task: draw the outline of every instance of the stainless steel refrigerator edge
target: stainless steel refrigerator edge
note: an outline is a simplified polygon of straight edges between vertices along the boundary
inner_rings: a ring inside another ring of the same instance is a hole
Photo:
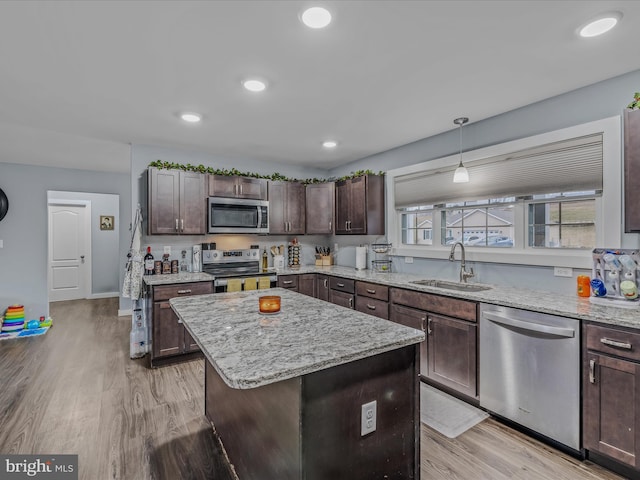
[[[581,447],[580,442],[580,322],[574,319],[486,304],[480,304],[480,405],[490,411],[578,451]]]

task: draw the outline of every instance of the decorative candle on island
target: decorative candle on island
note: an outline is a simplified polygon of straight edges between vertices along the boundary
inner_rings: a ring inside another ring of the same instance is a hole
[[[260,296],[259,299],[259,309],[260,313],[276,313],[280,311],[281,305],[281,296]]]

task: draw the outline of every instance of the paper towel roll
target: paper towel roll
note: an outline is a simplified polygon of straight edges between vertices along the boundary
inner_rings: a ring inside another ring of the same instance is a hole
[[[367,247],[356,247],[356,270],[363,270],[367,268]]]

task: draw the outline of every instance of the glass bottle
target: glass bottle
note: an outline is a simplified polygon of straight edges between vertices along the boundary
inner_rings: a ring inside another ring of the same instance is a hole
[[[266,247],[265,246],[262,256],[262,271],[265,272],[267,271],[268,267],[268,256],[266,251]]]

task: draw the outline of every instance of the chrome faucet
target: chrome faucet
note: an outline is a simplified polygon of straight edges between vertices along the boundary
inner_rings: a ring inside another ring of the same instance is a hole
[[[466,270],[465,255],[465,250],[464,246],[462,242],[455,242],[452,246],[449,257],[449,261],[454,261],[455,247],[460,244],[461,250],[461,261],[460,278],[460,282],[466,283],[468,278],[474,277],[474,272],[472,267],[469,272]]]

